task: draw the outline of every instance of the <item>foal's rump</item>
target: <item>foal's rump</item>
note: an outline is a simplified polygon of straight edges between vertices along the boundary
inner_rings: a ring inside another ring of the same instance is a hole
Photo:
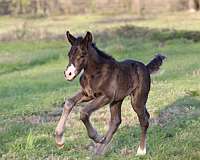
[[[139,86],[149,85],[150,81],[150,75],[146,65],[141,62],[128,59],[121,62],[119,62],[118,72],[117,79],[117,91],[118,91],[117,95],[123,95],[123,97],[125,97],[131,94],[135,89],[141,87]]]
[[[143,91],[148,94],[148,93],[150,89],[150,74],[154,73],[154,72],[158,71],[163,62],[163,61],[166,57],[160,54],[158,54],[146,65],[143,63],[138,61],[132,60],[129,59],[121,62],[119,62],[120,73],[119,76],[118,85],[121,92],[127,95],[128,95],[136,89],[141,91],[142,92]]]

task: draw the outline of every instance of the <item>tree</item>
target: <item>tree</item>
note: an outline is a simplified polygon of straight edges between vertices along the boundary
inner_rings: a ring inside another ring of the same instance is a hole
[[[50,11],[50,7],[48,1],[49,0],[40,0],[40,6],[43,12],[43,15],[47,16],[48,15],[47,11],[48,12],[49,9]]]
[[[143,0],[132,0],[131,7],[132,5],[132,11],[137,14],[140,15],[141,15],[144,8],[144,5]]]
[[[32,13],[35,15],[37,15],[38,9],[38,1],[36,0],[31,0],[30,4],[31,10],[32,8]]]
[[[0,0],[0,15],[4,15],[12,13],[11,12],[11,7],[12,1],[10,0]]]
[[[18,14],[22,14],[23,12],[23,5],[22,0],[18,0]]]
[[[192,12],[198,11],[200,7],[200,1],[198,0],[189,0],[188,3],[189,11]]]
[[[60,11],[58,12],[63,14],[64,12],[64,10],[60,2],[58,1],[60,0],[53,0],[53,6],[54,6],[56,11]]]

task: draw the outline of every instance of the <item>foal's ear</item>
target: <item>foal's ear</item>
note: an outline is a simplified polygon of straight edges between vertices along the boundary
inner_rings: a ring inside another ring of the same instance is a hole
[[[87,32],[83,40],[83,42],[87,47],[89,43],[92,43],[93,37],[92,38],[92,33],[88,31]]]
[[[72,46],[76,40],[76,39],[73,35],[72,36],[68,30],[66,33],[68,41],[69,41]]]

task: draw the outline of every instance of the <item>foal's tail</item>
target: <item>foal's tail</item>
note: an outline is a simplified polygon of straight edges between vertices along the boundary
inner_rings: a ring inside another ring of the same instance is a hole
[[[148,69],[150,74],[157,72],[160,68],[160,67],[162,64],[164,59],[166,59],[166,57],[160,54],[157,54],[154,59],[151,60],[146,66]]]

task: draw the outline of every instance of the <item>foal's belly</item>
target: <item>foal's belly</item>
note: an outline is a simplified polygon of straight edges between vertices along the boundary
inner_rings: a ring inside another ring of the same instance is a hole
[[[129,95],[130,95],[130,94],[134,89],[134,84],[131,77],[129,76],[131,75],[126,75],[122,74],[124,75],[120,75],[124,77],[120,77],[118,80],[118,81],[116,89],[116,98],[119,99],[123,98]]]
[[[119,74],[118,72],[117,84],[118,88],[117,86],[118,95],[119,97],[123,97],[124,95],[124,97],[129,95],[135,90],[138,85],[138,76],[136,66],[132,60],[126,60],[128,61],[121,62],[120,69]]]

